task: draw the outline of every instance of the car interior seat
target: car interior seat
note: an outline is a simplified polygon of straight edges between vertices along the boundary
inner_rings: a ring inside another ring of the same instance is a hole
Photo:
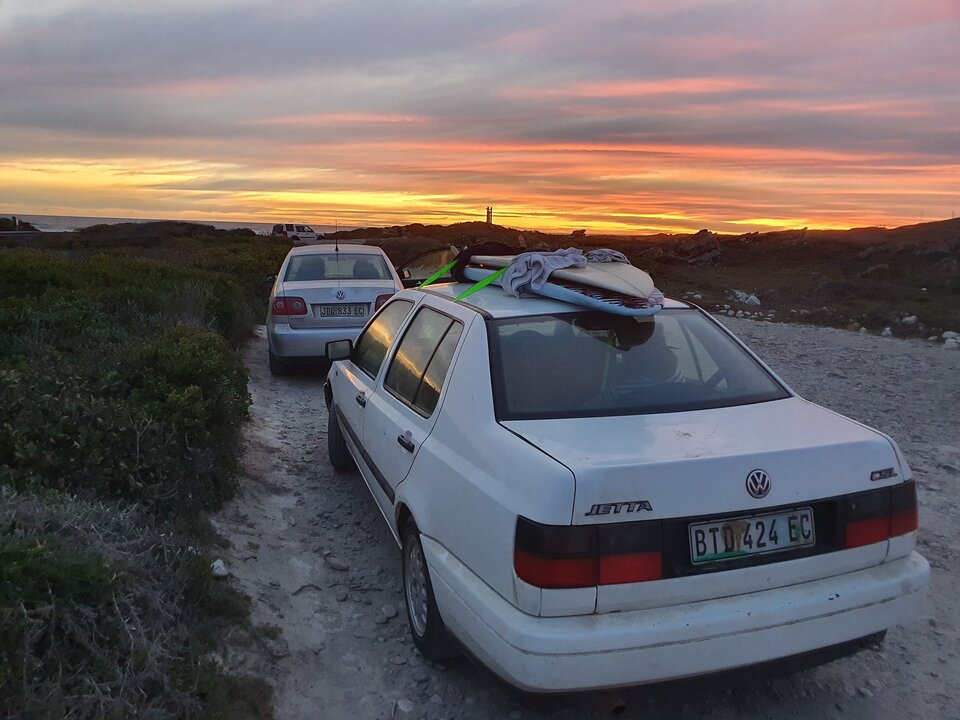
[[[363,258],[362,258],[354,262],[353,273],[353,277],[356,279],[379,279],[379,274],[371,261]]]
[[[324,258],[317,256],[305,256],[300,259],[300,262],[293,266],[293,271],[288,278],[288,280],[301,282],[308,281],[325,280],[325,262]]]
[[[518,331],[504,340],[504,354],[514,361],[502,371],[511,408],[522,412],[549,412],[553,410],[577,410],[598,393],[604,362],[605,345],[586,335],[578,335],[564,328],[558,328],[558,335],[546,336],[531,330]]]

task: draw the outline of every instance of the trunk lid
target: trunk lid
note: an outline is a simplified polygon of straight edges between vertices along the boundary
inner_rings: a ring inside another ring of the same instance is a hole
[[[879,484],[870,482],[871,471],[892,467],[901,473],[893,447],[884,436],[855,422],[797,397],[729,408],[663,414],[590,418],[508,421],[501,423],[572,470],[576,478],[576,494],[572,516],[574,525],[683,517],[754,511],[871,489]],[[750,496],[746,488],[747,475],[760,468],[770,477],[770,492],[760,500]],[[647,501],[651,510],[623,507],[598,515],[594,505]]]

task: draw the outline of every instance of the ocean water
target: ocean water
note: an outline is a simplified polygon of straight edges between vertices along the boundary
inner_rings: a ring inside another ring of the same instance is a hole
[[[39,230],[49,232],[70,232],[77,229],[99,224],[105,224],[155,222],[155,219],[94,217],[76,216],[40,215],[5,213],[0,213],[0,216],[9,217],[15,216],[22,220],[29,222]],[[275,222],[220,222],[204,220],[193,221],[227,230],[248,228],[259,234],[269,235]],[[314,224],[307,222],[317,233],[333,232],[336,226]],[[352,229],[340,225],[340,229]],[[297,219],[292,222],[303,222]]]

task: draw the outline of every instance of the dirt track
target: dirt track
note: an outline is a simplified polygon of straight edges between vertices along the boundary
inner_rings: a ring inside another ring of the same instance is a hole
[[[278,641],[243,647],[231,641],[225,664],[236,673],[261,675],[274,685],[277,720],[337,718],[597,718],[610,716],[656,718],[960,718],[960,627],[960,540],[957,533],[960,472],[960,352],[937,345],[806,326],[723,319],[803,396],[893,434],[907,454],[921,489],[921,550],[934,566],[928,615],[908,627],[891,630],[884,647],[790,676],[729,689],[696,683],[572,696],[549,708],[530,709],[481,668],[465,658],[437,667],[423,661],[409,640],[400,587],[399,551],[358,473],[335,475],[326,459],[326,412],[322,396],[323,371],[318,369],[279,379],[269,376],[263,332],[245,350],[254,401],[243,462],[245,471],[237,498],[214,521],[232,546],[224,557],[238,585],[253,598],[253,621],[280,627]]]

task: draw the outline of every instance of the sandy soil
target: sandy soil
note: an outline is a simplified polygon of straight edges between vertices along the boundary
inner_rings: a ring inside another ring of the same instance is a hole
[[[229,641],[225,661],[232,671],[263,676],[275,686],[275,716],[280,720],[324,718],[598,718],[612,715],[651,718],[960,718],[960,644],[960,574],[956,569],[960,546],[957,532],[960,471],[960,352],[937,345],[822,328],[722,319],[803,396],[893,434],[907,454],[920,487],[921,549],[934,567],[928,614],[909,626],[890,631],[885,646],[787,677],[753,681],[735,688],[698,682],[569,696],[543,707],[526,702],[469,659],[434,666],[420,658],[409,639],[401,592],[399,551],[358,473],[334,474],[326,459],[326,413],[322,395],[323,369],[309,370],[287,378],[272,378],[267,369],[263,331],[245,350],[254,402],[247,431],[241,492],[214,520],[231,545],[224,557],[236,583],[253,598],[253,621],[279,627],[277,640],[255,644]]]

